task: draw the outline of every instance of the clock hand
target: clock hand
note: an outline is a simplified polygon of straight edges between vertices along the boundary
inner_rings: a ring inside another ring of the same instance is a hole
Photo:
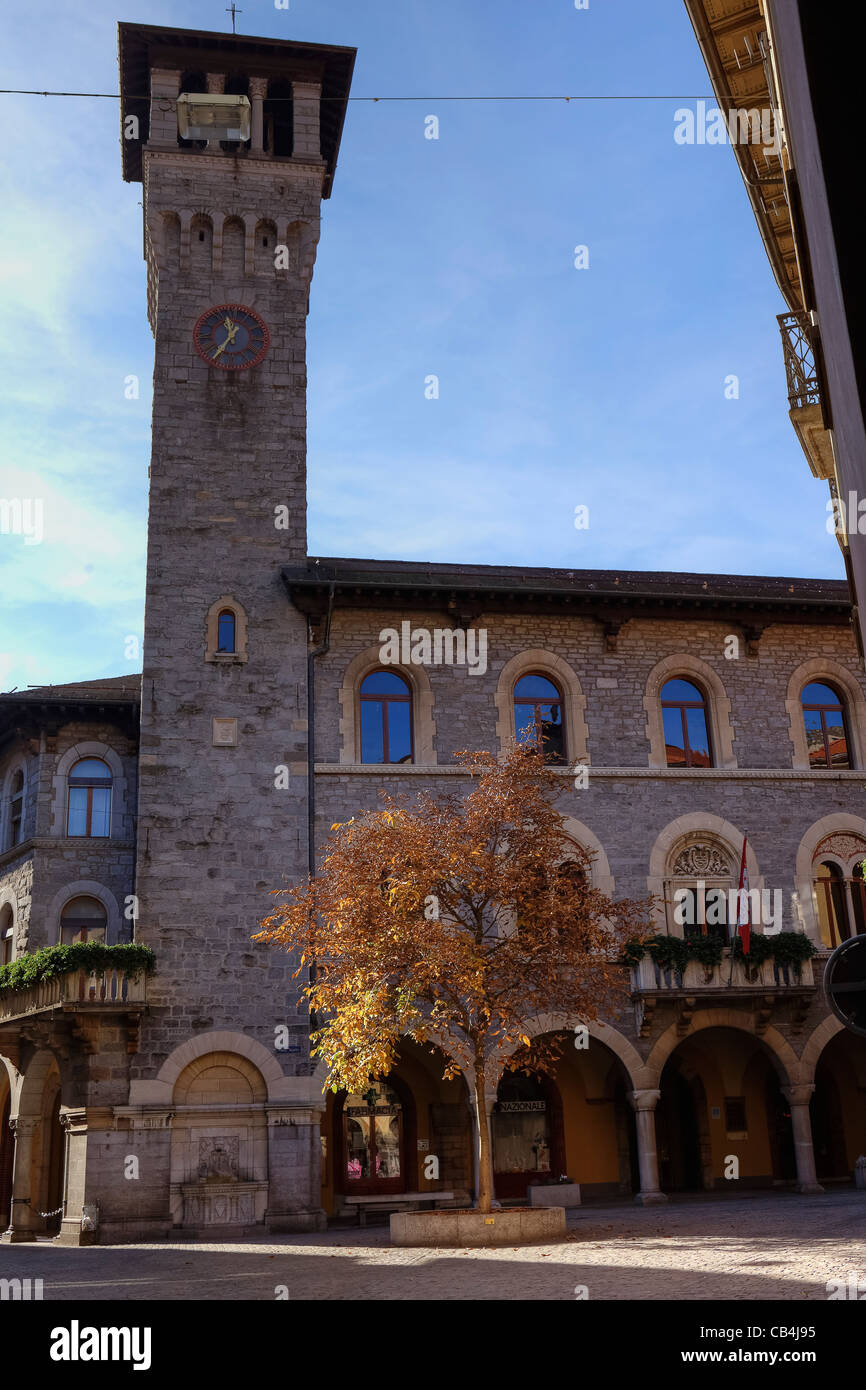
[[[225,349],[229,344],[233,343],[235,337],[238,331],[239,325],[230,323],[232,321],[226,318],[225,325],[228,331],[225,339],[213,355],[211,360],[215,360]]]

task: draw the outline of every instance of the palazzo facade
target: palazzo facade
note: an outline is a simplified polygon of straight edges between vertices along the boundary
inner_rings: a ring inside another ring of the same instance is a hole
[[[0,987],[0,1229],[8,1242],[52,1234],[68,1244],[319,1228],[362,1198],[404,1194],[472,1199],[476,1145],[466,1079],[442,1080],[443,1057],[406,1042],[396,1070],[360,1096],[325,1093],[289,956],[251,940],[276,888],[306,876],[333,823],[376,806],[380,789],[439,793],[469,786],[453,755],[463,748],[500,750],[535,727],[561,780],[569,835],[592,853],[595,884],[614,897],[656,898],[659,931],[727,935],[726,923],[677,921],[677,889],[702,903],[713,888],[737,888],[744,840],[750,889],[767,892],[774,931],[805,933],[817,951],[799,967],[773,957],[748,970],[725,949],[720,965],[662,971],[646,956],[629,971],[627,1004],[574,1047],[573,1018],[537,1019],[534,1030],[568,1035],[555,1077],[505,1076],[490,1104],[498,1197],[521,1202],[531,1182],[568,1174],[588,1200],[627,1197],[650,1203],[677,1191],[848,1183],[866,1142],[866,1041],[843,1030],[821,993],[822,964],[836,943],[866,928],[866,682],[852,631],[849,589],[839,581],[439,565],[307,556],[305,519],[305,330],[322,200],[331,193],[354,50],[138,25],[120,25],[123,175],[141,180],[155,372],[143,673],[0,695],[0,965],[61,942],[141,942],[155,951],[155,974],[127,981],[120,971],[69,974],[23,990]],[[182,93],[250,117],[229,140],[177,122]],[[440,633],[439,660],[382,661],[382,632]]]

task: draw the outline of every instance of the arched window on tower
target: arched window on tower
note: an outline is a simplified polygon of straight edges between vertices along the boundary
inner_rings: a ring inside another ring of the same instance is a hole
[[[180,93],[207,94],[207,78],[204,72],[187,70],[182,73],[180,84]],[[180,147],[186,149],[206,149],[208,142],[204,140],[191,140],[182,138],[178,132],[177,142]]]
[[[81,943],[91,941],[105,941],[107,921],[107,913],[105,907],[98,899],[87,896],[79,896],[67,903],[62,910],[60,922],[60,944]]]
[[[708,726],[707,698],[695,683],[681,678],[675,678],[666,682],[661,691],[661,703],[667,765],[685,767],[712,767],[713,761]]]
[[[824,682],[812,682],[804,687],[801,696],[810,768],[852,768],[845,705],[843,699],[834,687]]]
[[[228,609],[223,609],[218,616],[217,651],[221,653],[236,653],[236,616],[234,612]]]
[[[225,95],[242,96],[249,98],[249,78],[241,74],[228,74],[225,79],[224,90]],[[236,141],[222,140],[219,145],[223,151],[236,155],[249,147],[250,141]]]
[[[263,104],[263,131],[265,152],[277,157],[291,157],[293,150],[293,117],[292,84],[290,80],[276,79],[269,83],[267,97]]]
[[[521,677],[515,684],[513,698],[515,733],[518,741],[524,741],[541,749],[545,762],[556,765],[566,764],[566,751],[563,721],[563,704],[560,690],[548,677],[538,673],[530,673]]]
[[[413,738],[412,693],[407,680],[396,672],[379,669],[367,675],[361,683],[360,692],[361,757],[363,763],[413,763]]]
[[[102,760],[95,758],[85,758],[74,764],[68,778],[67,836],[106,837],[110,834],[112,779],[110,768]]]

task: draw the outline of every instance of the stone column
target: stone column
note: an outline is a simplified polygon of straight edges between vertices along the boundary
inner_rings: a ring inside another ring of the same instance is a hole
[[[15,1136],[10,1222],[9,1227],[0,1237],[2,1243],[21,1243],[35,1240],[37,1231],[42,1231],[43,1221],[30,1206],[33,1145],[35,1136],[41,1124],[41,1117],[18,1117],[9,1121]]]
[[[263,156],[263,104],[267,91],[267,79],[263,77],[250,77],[249,87],[251,108],[251,131],[250,154]]]
[[[178,131],[177,118],[177,99],[182,74],[180,70],[155,69],[151,70],[151,95],[148,146],[159,148],[177,148]]]
[[[321,162],[320,127],[320,111],[321,87],[320,83],[292,82],[293,104],[293,158]]]
[[[206,73],[206,80],[208,94],[223,94],[225,87],[225,74],[218,74]],[[219,140],[213,139],[208,139],[206,148],[209,153],[215,152],[220,150],[220,144]]]
[[[803,1084],[781,1088],[790,1105],[797,1175],[797,1191],[804,1194],[821,1194],[824,1190],[817,1180],[810,1119],[809,1102],[815,1088],[813,1084]]]
[[[304,1109],[283,1105],[267,1105],[267,1142],[268,1204],[264,1216],[268,1232],[320,1231],[326,1228],[326,1216],[321,1204],[321,1155],[320,1128],[323,1112],[318,1109]]]
[[[63,1209],[58,1244],[81,1245],[93,1243],[96,1237],[94,1228],[84,1232],[82,1219],[85,1196],[88,1125],[86,1112],[83,1108],[73,1111],[63,1111],[60,1118],[66,1135],[66,1148],[64,1170]]]
[[[640,1179],[640,1189],[633,1200],[638,1204],[645,1205],[667,1203],[668,1197],[660,1190],[655,1125],[655,1110],[661,1091],[656,1090],[637,1090],[629,1093],[629,1099],[635,1111]]]

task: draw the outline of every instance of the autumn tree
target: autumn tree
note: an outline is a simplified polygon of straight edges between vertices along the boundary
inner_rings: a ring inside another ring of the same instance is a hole
[[[622,1004],[623,976],[618,956],[626,939],[647,935],[647,905],[610,899],[591,885],[591,856],[568,837],[554,803],[563,785],[534,749],[520,743],[500,761],[487,752],[456,755],[475,783],[464,797],[420,795],[414,804],[383,794],[383,808],[333,826],[316,879],[276,892],[279,902],[257,936],[300,955],[301,968],[316,963],[303,993],[321,1025],[313,1034],[313,1051],[324,1059],[332,1089],[360,1090],[393,1069],[402,1037],[440,1047],[447,1057],[446,1078],[464,1072],[472,1085],[479,1140],[479,1209],[489,1213],[493,1191],[491,1150],[486,1101],[504,1070],[551,1071],[561,1046],[554,1037],[533,1038],[533,1028],[544,1014],[565,1015],[572,1024],[590,1021]]]

